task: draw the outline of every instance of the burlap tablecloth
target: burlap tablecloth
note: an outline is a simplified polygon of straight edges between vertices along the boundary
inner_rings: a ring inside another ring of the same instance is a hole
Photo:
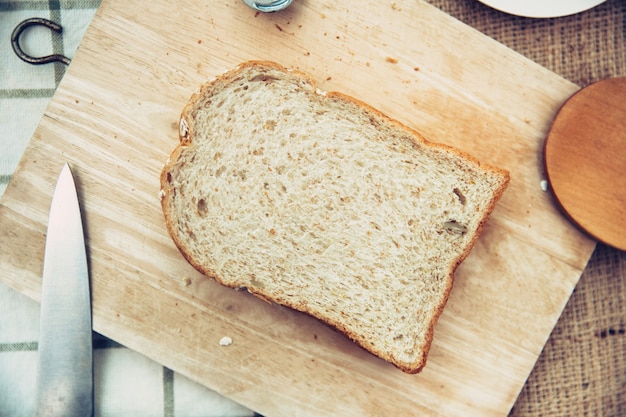
[[[510,417],[543,416],[626,416],[626,253],[600,244],[596,250],[510,414]],[[626,0],[610,0],[594,9],[571,16],[549,19],[530,19],[501,13],[473,0],[427,0],[433,5],[582,87],[606,78],[626,76]]]

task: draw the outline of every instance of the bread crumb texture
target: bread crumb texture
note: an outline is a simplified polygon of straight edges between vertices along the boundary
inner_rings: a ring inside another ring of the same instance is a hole
[[[427,142],[416,133],[357,100],[338,93],[317,94],[314,82],[306,75],[269,63],[246,63],[203,86],[182,111],[181,141],[162,173],[163,208],[172,237],[187,260],[199,270],[229,287],[245,288],[263,298],[309,313],[339,330],[371,352],[412,374],[424,366],[434,327],[451,289],[454,269],[467,256],[481,228],[509,180],[505,171],[479,165],[477,161],[451,148]]]

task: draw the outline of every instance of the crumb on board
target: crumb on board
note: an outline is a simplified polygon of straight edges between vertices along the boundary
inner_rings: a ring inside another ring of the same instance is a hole
[[[398,5],[396,1],[391,1],[391,9],[394,10],[401,11],[401,10]]]
[[[225,336],[221,338],[219,342],[220,346],[229,346],[233,343],[232,338],[228,337],[229,336]]]
[[[385,61],[389,63],[396,64],[398,63],[398,59],[396,58],[392,58],[394,57],[387,56],[385,59]]]
[[[183,286],[187,287],[187,286],[191,285],[192,282],[190,278],[188,277],[184,277],[182,281]]]

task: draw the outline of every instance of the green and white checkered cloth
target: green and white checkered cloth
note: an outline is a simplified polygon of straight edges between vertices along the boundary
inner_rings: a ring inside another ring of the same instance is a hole
[[[60,62],[36,66],[20,61],[11,48],[11,32],[21,21],[33,17],[40,17],[52,20],[63,27],[63,33],[59,35],[42,26],[30,27],[22,35],[20,44],[25,52],[32,56],[59,54],[72,58],[99,5],[101,0],[30,0],[0,1],[0,197],[4,191],[24,151],[65,72],[66,66]],[[96,417],[115,416],[196,416],[200,417],[253,416],[257,414],[118,344],[99,335],[94,335],[94,396]],[[35,414],[35,399],[39,304],[0,283],[0,417],[29,417]]]

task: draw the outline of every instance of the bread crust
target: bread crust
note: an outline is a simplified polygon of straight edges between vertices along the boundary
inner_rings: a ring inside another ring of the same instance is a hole
[[[415,142],[429,147],[438,148],[463,158],[468,162],[502,177],[503,181],[488,203],[483,217],[470,242],[450,266],[442,299],[427,326],[427,331],[424,344],[420,347],[423,353],[415,362],[407,363],[396,357],[391,353],[378,350],[370,343],[354,334],[342,322],[322,317],[303,303],[295,303],[288,299],[265,291],[261,288],[246,288],[250,293],[270,303],[275,302],[308,314],[320,320],[344,334],[358,345],[379,357],[393,364],[404,372],[411,374],[419,373],[424,367],[433,338],[435,325],[443,311],[453,286],[454,274],[457,268],[468,256],[480,235],[484,225],[510,181],[509,172],[500,168],[480,163],[476,158],[462,151],[447,145],[429,141],[416,131],[365,103],[351,96],[338,92],[326,92],[325,99],[348,101],[377,115],[387,123],[405,131]],[[311,94],[320,94],[315,81],[309,74],[296,70],[288,69],[277,63],[266,61],[248,61],[202,85],[191,97],[183,109],[180,116],[179,143],[172,152],[161,173],[160,179],[161,187],[161,203],[167,227],[174,242],[187,262],[203,274],[230,288],[241,288],[242,286],[228,282],[189,253],[184,242],[179,239],[172,216],[168,209],[171,196],[168,176],[184,147],[192,144],[196,135],[192,112],[198,105],[199,100],[206,96],[216,83],[230,80],[247,68],[271,69],[292,74],[300,77],[312,86]]]

